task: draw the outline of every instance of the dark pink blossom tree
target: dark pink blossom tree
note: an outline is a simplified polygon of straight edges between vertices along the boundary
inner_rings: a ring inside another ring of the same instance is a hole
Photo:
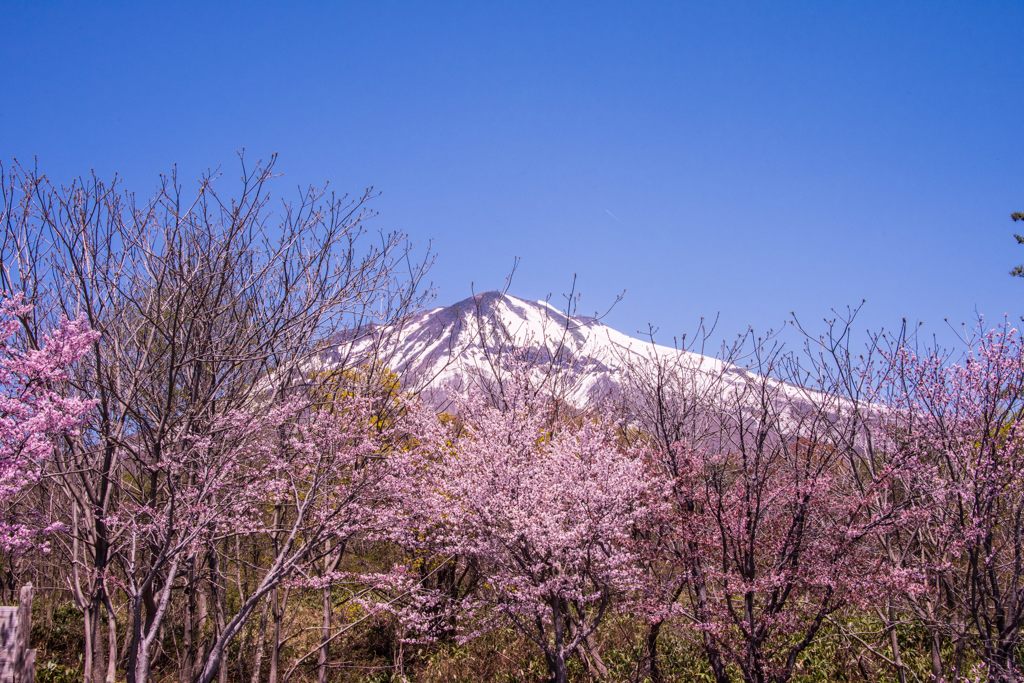
[[[1024,364],[1024,342],[1019,331],[1006,322],[999,328],[976,335],[963,358],[951,363],[948,354],[935,350],[917,354],[904,346],[898,355],[898,372],[892,377],[899,419],[892,422],[892,438],[899,448],[920,462],[918,490],[922,493],[919,522],[911,534],[887,538],[888,547],[898,556],[927,575],[929,590],[907,602],[932,636],[932,674],[939,680],[951,680],[963,674],[964,656],[973,649],[979,652],[991,681],[1008,681],[1020,679],[1019,653],[1024,615]]]
[[[636,386],[634,415],[645,416],[641,438],[651,443],[654,464],[671,482],[671,516],[655,527],[648,565],[661,606],[651,613],[655,628],[672,615],[694,635],[716,680],[726,682],[738,672],[748,681],[785,681],[792,677],[799,657],[816,638],[832,614],[849,605],[867,606],[889,594],[915,589],[917,573],[891,566],[879,551],[878,536],[903,522],[905,502],[885,497],[906,464],[894,460],[872,469],[866,462],[875,412],[848,385],[850,367],[836,369],[825,343],[801,359],[778,345],[751,336],[722,363],[708,362],[653,375]],[[656,677],[656,630],[648,652],[652,677]]]

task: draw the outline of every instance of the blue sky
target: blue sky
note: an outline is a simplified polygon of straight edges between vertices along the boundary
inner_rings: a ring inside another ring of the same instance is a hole
[[[866,297],[865,326],[892,325],[907,317],[942,335],[945,320],[1024,313],[1024,282],[1006,274],[1024,255],[1012,242],[1009,212],[1024,209],[1024,4],[1018,2],[678,3],[117,3],[3,2],[3,100],[0,106],[0,157],[33,158],[56,179],[90,171],[122,173],[130,185],[144,191],[174,162],[188,178],[218,164],[233,173],[234,152],[243,146],[253,158],[279,152],[280,191],[324,179],[343,190],[380,189],[378,227],[405,230],[421,246],[431,241],[439,256],[432,277],[442,303],[500,286],[516,255],[522,259],[512,291],[531,298],[563,292],[576,272],[585,312],[604,307],[624,288],[626,295],[607,320],[628,333],[656,324],[663,340],[718,312],[722,331],[775,325],[792,310],[812,321]]]

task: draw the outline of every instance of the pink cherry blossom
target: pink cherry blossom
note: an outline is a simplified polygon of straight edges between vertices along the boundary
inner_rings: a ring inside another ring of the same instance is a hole
[[[413,596],[388,608],[401,616],[408,636],[421,639],[454,622],[457,636],[464,640],[499,626],[515,627],[542,650],[554,681],[566,681],[566,661],[579,652],[591,667],[604,668],[597,653],[589,644],[595,629],[614,606],[624,606],[639,593],[644,581],[636,533],[649,522],[657,495],[640,454],[616,443],[616,424],[585,417],[574,423],[554,423],[544,399],[528,400],[525,393],[514,392],[504,411],[473,397],[460,406],[459,419],[443,425],[429,415],[419,417],[418,444],[406,452],[390,457],[389,502],[384,512],[394,522],[386,535],[435,568],[441,563],[460,564],[465,572],[477,575],[471,590],[455,594],[424,587],[411,591],[412,576],[404,566],[388,577],[393,589]]]
[[[21,497],[39,480],[47,459],[52,455],[55,438],[73,433],[93,405],[92,401],[64,394],[62,383],[70,366],[84,354],[97,337],[82,320],[64,321],[44,339],[38,350],[26,350],[17,343],[20,316],[30,316],[32,308],[20,298],[0,300],[0,550],[15,554],[41,543],[46,546],[39,536],[54,529],[49,522],[20,504]]]

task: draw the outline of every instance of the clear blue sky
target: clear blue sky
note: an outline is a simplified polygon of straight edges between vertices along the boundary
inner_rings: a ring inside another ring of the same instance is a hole
[[[942,320],[1024,313],[1024,282],[1006,274],[1024,255],[1012,242],[1009,212],[1024,209],[1024,2],[676,3],[111,3],[3,2],[0,157],[38,160],[54,177],[118,171],[140,190],[154,186],[156,175],[176,162],[188,177],[217,164],[233,172],[234,151],[244,146],[252,157],[280,153],[281,189],[329,179],[337,189],[379,188],[379,227],[403,229],[422,245],[431,239],[439,257],[432,276],[442,303],[500,285],[515,255],[523,259],[512,291],[533,298],[563,291],[576,272],[587,312],[607,304],[621,288],[628,294],[608,320],[628,333],[654,322],[666,340],[702,316],[721,312],[724,331],[777,324],[790,311],[819,320],[832,307],[868,300],[864,323],[892,325],[905,316],[941,333]]]

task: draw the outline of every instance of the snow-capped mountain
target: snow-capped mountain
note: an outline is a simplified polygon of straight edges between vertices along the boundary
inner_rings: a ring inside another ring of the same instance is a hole
[[[628,367],[635,373],[638,368],[670,367],[684,368],[692,374],[719,378],[736,373],[737,380],[745,373],[710,357],[659,345],[623,334],[594,318],[566,314],[544,301],[530,301],[500,292],[485,292],[446,307],[439,307],[413,315],[402,324],[363,338],[352,346],[339,347],[338,353],[369,353],[400,376],[403,386],[420,392],[438,404],[475,387],[491,389],[495,378],[518,357],[526,356],[535,362],[537,374],[552,371],[548,391],[578,408],[613,395],[624,386]]]

